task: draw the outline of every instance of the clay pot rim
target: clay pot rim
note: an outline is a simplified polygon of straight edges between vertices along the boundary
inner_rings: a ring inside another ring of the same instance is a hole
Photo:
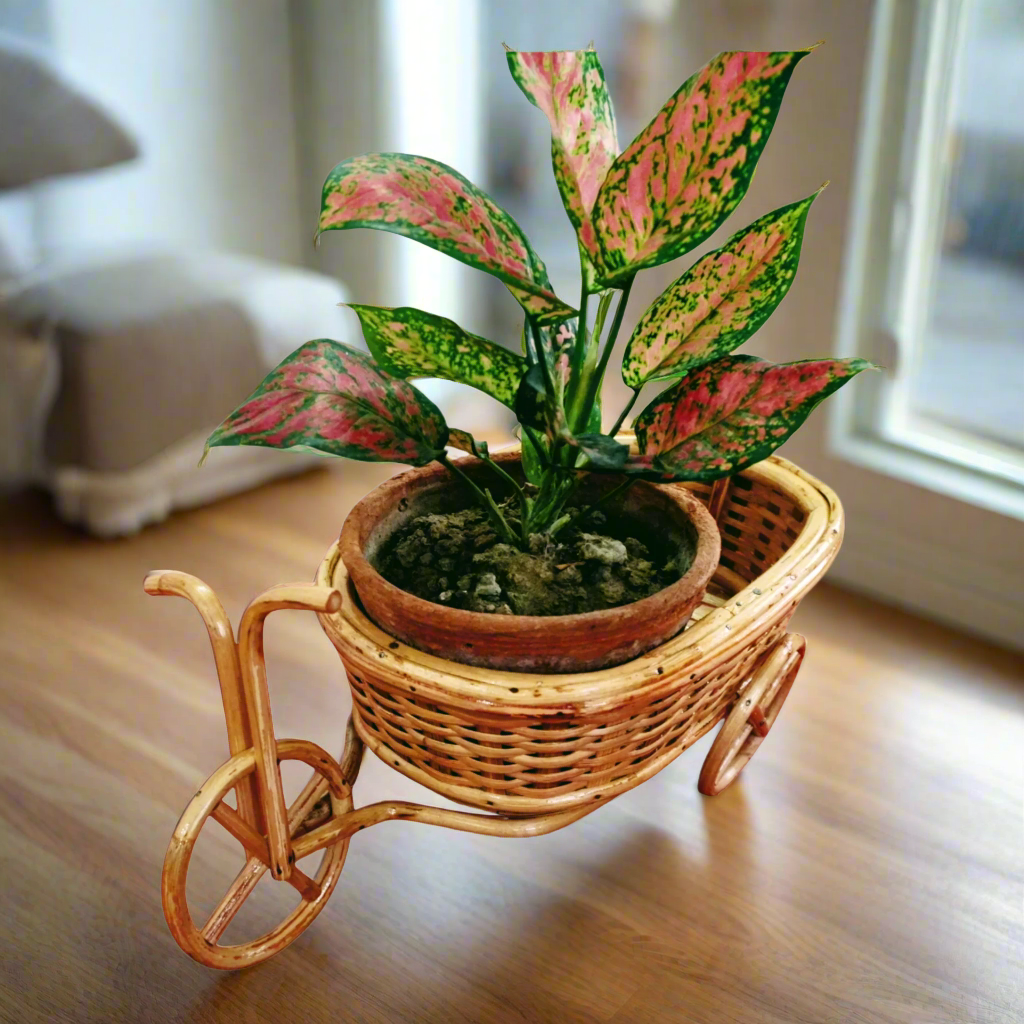
[[[421,598],[387,581],[363,554],[359,527],[364,518],[375,520],[374,507],[386,503],[386,498],[408,487],[403,471],[371,490],[352,508],[343,525],[339,538],[340,553],[358,595],[358,576],[373,575],[393,600],[419,609],[422,614],[443,614],[452,625],[476,632],[492,629],[499,623],[506,629],[521,629],[526,632],[545,626],[550,629],[568,630],[627,616],[643,619],[665,605],[679,603],[696,589],[703,590],[718,565],[720,553],[718,525],[702,502],[682,486],[658,484],[640,479],[632,486],[654,488],[664,493],[689,516],[698,537],[692,565],[679,579],[646,598],[607,609],[561,615],[539,616],[478,612],[450,607]],[[425,484],[451,473],[444,466],[436,465],[421,473],[416,481]],[[521,463],[518,451],[491,453],[491,459],[498,462]],[[480,460],[468,456],[459,463],[482,464]]]

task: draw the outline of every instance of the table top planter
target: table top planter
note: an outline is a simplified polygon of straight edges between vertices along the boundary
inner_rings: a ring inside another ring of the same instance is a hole
[[[636,275],[693,251],[723,224],[746,193],[794,68],[811,51],[725,52],[689,78],[622,152],[598,54],[590,50],[505,53],[513,80],[550,123],[554,177],[579,243],[579,307],[555,294],[543,262],[512,217],[457,171],[426,157],[382,152],[343,159],[324,181],[318,233],[370,227],[402,235],[500,279],[523,310],[519,348],[482,338],[432,311],[353,304],[370,354],[325,338],[308,341],[283,360],[210,436],[206,446],[254,445],[419,467],[380,487],[354,509],[313,583],[276,587],[255,600],[242,616],[237,645],[219,602],[199,580],[176,572],[151,574],[146,590],[190,597],[206,619],[220,674],[231,758],[192,799],[176,829],[165,862],[163,893],[167,920],[180,946],[205,965],[228,968],[263,960],[294,939],[318,913],[337,881],[351,835],[396,817],[496,836],[529,836],[561,828],[646,780],[722,720],[698,786],[712,796],[734,780],[771,727],[799,669],[806,644],[785,628],[800,598],[825,572],[842,539],[841,508],[830,490],[773,454],[821,402],[872,364],[860,359],[824,358],[780,364],[736,353],[784,299],[797,270],[806,217],[821,189],[762,216],[699,258],[646,309],[624,347],[621,376],[633,396],[617,415],[601,410],[602,388]],[[262,648],[263,620],[276,608],[313,609],[341,657],[353,694],[353,709],[340,762],[308,741],[275,739]],[[492,454],[410,382],[439,377],[473,386],[515,413],[525,442],[520,454]],[[194,839],[211,816],[243,845],[247,862],[210,919],[197,929],[185,903],[185,882]],[[302,894],[300,906],[274,931],[246,943],[222,947],[223,930],[267,870]],[[472,812],[386,801],[356,810],[351,793],[366,746],[393,768]],[[280,760],[301,759],[315,771],[298,801],[285,806]],[[667,384],[634,419],[632,439],[618,434],[641,393],[653,381]],[[301,859],[327,850],[315,878],[302,872]]]
[[[798,670],[806,644],[785,628],[798,603],[825,572],[839,549],[843,532],[842,509],[833,491],[789,462],[774,456],[722,484],[687,487],[714,514],[722,530],[722,550],[708,590],[684,631],[628,663],[594,672],[548,674],[507,672],[448,661],[409,647],[381,630],[364,614],[336,543],[318,569],[315,583],[277,586],[254,600],[242,616],[237,643],[219,600],[199,579],[177,571],[156,571],[146,576],[147,593],[184,596],[197,607],[209,632],[221,685],[231,758],[193,796],[175,828],[165,861],[162,886],[165,917],[178,944],[201,964],[226,970],[260,962],[284,948],[312,922],[337,884],[352,834],[387,820],[407,820],[500,837],[528,837],[562,828],[650,778],[720,722],[721,730],[705,760],[698,788],[713,796],[736,778],[774,722]],[[280,607],[314,610],[341,657],[353,694],[353,707],[340,760],[308,741],[275,738],[262,646],[263,621]],[[202,926],[194,923],[184,894],[190,858],[200,830],[212,817],[244,847],[245,864],[214,912]],[[300,892],[300,904],[276,929],[248,942],[227,946],[218,942],[241,905],[267,870]],[[356,809],[351,795],[366,746],[391,767],[440,795],[474,809],[461,811],[390,800]],[[313,769],[310,781],[290,808],[284,802],[279,761],[300,759]],[[326,850],[316,878],[302,872],[301,860]],[[223,801],[234,790],[236,807]]]

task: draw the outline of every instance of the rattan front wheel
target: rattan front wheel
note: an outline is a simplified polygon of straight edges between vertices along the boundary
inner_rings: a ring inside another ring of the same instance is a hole
[[[309,877],[296,865],[288,882],[299,892],[300,902],[276,928],[255,939],[236,945],[219,945],[219,939],[269,867],[267,839],[223,800],[241,781],[255,772],[255,752],[250,748],[231,758],[209,778],[185,809],[175,829],[164,862],[162,889],[164,913],[173,936],[183,950],[206,967],[234,969],[262,962],[288,946],[318,916],[338,881],[347,854],[348,838],[327,847],[315,877]],[[247,861],[203,927],[195,926],[186,900],[186,881],[191,855],[201,829],[211,817],[242,843]],[[293,838],[315,827],[328,817],[352,810],[351,788],[337,762],[315,743],[297,740],[278,741],[278,759],[303,761],[315,772],[288,812],[288,823]]]
[[[785,634],[756,670],[752,679],[728,714],[704,762],[698,781],[698,789],[703,795],[716,796],[734,781],[749,761],[774,723],[798,673],[805,652],[806,642],[804,637],[797,634]]]

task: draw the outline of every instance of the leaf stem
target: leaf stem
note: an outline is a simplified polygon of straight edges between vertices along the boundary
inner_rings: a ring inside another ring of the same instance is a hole
[[[589,295],[584,278],[581,288],[581,293],[578,316],[577,333],[572,353],[572,377],[574,381],[578,380],[582,371],[585,361],[588,344],[587,325],[587,308]]]
[[[521,497],[523,494],[523,489],[517,481],[495,461],[488,456],[477,456],[484,462],[511,486],[515,494]]]
[[[599,339],[603,331],[608,310],[614,293],[612,289],[608,289],[602,295],[599,301],[598,310],[595,321],[594,337]]]
[[[608,433],[608,436],[615,437],[635,403],[639,395],[641,387],[632,389],[632,395],[626,406],[624,407],[614,425]]]
[[[596,370],[588,382],[588,386],[580,411],[581,418],[587,416],[599,392],[611,353],[615,344],[625,311],[634,278],[632,277],[625,282],[612,324]],[[577,430],[580,426],[579,421],[576,422]]]
[[[602,505],[621,494],[633,484],[637,477],[633,476],[627,476],[617,485],[608,491],[592,504],[581,509],[572,517],[564,516],[551,526],[549,533],[552,537],[563,528],[575,526],[598,509]]]
[[[548,364],[547,354],[542,347],[539,327],[532,318],[528,318],[534,341],[537,357],[541,367],[545,382],[545,387],[550,397],[555,399],[554,379],[552,375],[552,367]]]
[[[506,521],[500,509],[487,489],[482,489],[448,457],[446,453],[437,460],[462,479],[475,495],[488,514],[499,535],[505,542],[517,547],[520,543]]]

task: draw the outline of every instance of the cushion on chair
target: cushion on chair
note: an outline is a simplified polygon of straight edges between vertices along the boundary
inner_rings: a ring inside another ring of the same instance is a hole
[[[152,316],[86,331],[67,324],[57,330],[62,382],[47,427],[45,451],[49,462],[56,466],[72,466],[97,471],[118,471],[137,467],[181,439],[216,424],[253,389],[266,372],[253,325],[233,302],[217,301],[178,308],[167,308]]]

